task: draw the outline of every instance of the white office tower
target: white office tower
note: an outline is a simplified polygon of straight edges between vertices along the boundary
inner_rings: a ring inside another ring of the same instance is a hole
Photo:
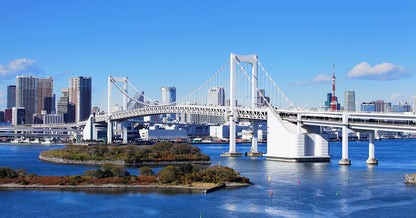
[[[344,94],[344,110],[347,111],[355,112],[355,91],[345,91]]]

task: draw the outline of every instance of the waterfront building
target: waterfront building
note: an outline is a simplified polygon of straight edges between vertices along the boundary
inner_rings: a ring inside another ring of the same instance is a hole
[[[5,121],[5,112],[4,111],[0,111],[0,123],[4,123]]]
[[[74,113],[70,110],[68,111],[69,117],[69,122],[76,122],[83,121],[88,119],[91,113],[91,107],[92,97],[91,93],[92,89],[92,81],[91,77],[84,77],[71,77],[69,80],[69,103],[70,107],[74,107]]]
[[[16,85],[9,85],[7,89],[7,109],[13,109],[11,108],[16,107]]]
[[[154,126],[148,128],[150,129],[140,129],[140,135],[141,139],[146,140],[168,140],[183,139],[187,139],[188,137],[187,131],[185,128],[177,126],[178,125],[166,126],[162,126],[156,125]]]
[[[344,110],[347,111],[355,112],[356,111],[355,106],[355,91],[345,91],[344,94]]]
[[[54,86],[53,88],[54,79],[50,77],[46,77],[48,78],[39,78],[38,81],[38,109],[36,113],[41,114],[44,109],[48,115],[52,113],[55,112],[55,96],[53,93]]]
[[[11,123],[12,123],[12,109],[5,109],[4,114],[4,122]]]
[[[43,115],[46,115],[47,111],[46,113],[46,110],[42,110],[41,113],[37,113],[33,115],[33,124],[43,124],[44,122]]]
[[[363,102],[361,105],[361,111],[364,112],[376,112],[376,106],[375,102]]]
[[[12,110],[12,125],[22,125],[26,123],[25,120],[27,118],[26,114],[25,109],[24,107],[13,107]],[[31,118],[32,120],[32,117]]]
[[[161,87],[161,95],[160,104],[163,105],[175,105],[176,99],[176,88],[174,87]],[[176,115],[174,114],[165,114],[167,115],[162,115],[162,118],[166,117],[169,120],[174,120],[176,119]]]
[[[75,109],[69,105],[69,89],[61,89],[62,94],[57,104],[58,111],[57,109],[57,114],[62,116],[65,124],[69,122],[69,115],[70,115],[69,111],[73,112],[70,114],[74,114]]]
[[[63,115],[53,114],[44,114],[43,117],[43,124],[60,124],[64,123],[64,117]]]
[[[411,106],[406,102],[402,103],[401,101],[398,105],[394,105],[393,108],[393,112],[399,112],[397,113],[407,112],[411,112]]]
[[[29,76],[17,76],[16,79],[16,107],[20,108],[24,107],[26,116],[24,120],[26,122],[25,123],[29,124],[33,123],[33,114],[37,113],[38,111],[38,79],[37,77]]]

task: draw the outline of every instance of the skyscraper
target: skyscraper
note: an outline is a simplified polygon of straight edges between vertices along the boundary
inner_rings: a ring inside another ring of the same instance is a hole
[[[133,98],[136,100],[137,101],[135,101],[131,99],[129,101],[127,104],[127,109],[130,110],[143,107],[144,103],[144,91],[140,91],[136,93]],[[141,104],[137,102],[141,102],[143,104]]]
[[[163,105],[169,105],[172,103],[176,102],[176,88],[174,87],[161,87],[161,97],[160,104]],[[163,117],[165,117],[169,118],[173,120],[175,120],[176,117],[175,114],[167,114],[167,115]]]
[[[70,122],[77,122],[87,120],[91,113],[91,104],[92,98],[91,94],[92,86],[92,81],[91,77],[71,77],[69,80],[69,104],[75,108],[75,114],[71,113],[69,117],[73,116],[76,120],[70,120]]]
[[[69,105],[69,89],[63,89],[61,90],[62,94],[57,104],[57,114],[63,116],[63,119],[65,123],[69,122],[69,120],[68,115],[70,110]],[[72,113],[74,114],[75,109],[71,109]]]
[[[355,112],[355,91],[345,91],[344,94],[344,110],[347,111],[351,111]]]
[[[225,104],[225,93],[223,88],[221,87],[211,87],[208,94],[208,105],[213,106],[224,106]]]
[[[38,81],[38,108],[37,113],[41,115],[42,110],[46,110],[47,114],[51,114],[55,109],[55,98],[53,92],[53,87],[54,79],[50,77],[46,77],[48,78],[39,78]]]
[[[33,123],[33,114],[37,113],[38,111],[38,79],[37,77],[29,76],[17,76],[16,79],[16,107],[24,107],[25,109],[25,123],[29,124]]]
[[[16,106],[16,86],[14,85],[9,85],[7,91],[7,109],[11,109]]]

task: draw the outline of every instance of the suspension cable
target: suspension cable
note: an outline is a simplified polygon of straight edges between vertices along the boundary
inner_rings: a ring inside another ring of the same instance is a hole
[[[275,87],[285,99],[289,105],[290,107],[294,107],[293,103],[292,103],[280,89],[273,80],[267,72],[266,72],[264,68],[259,61],[257,61],[259,65],[263,71],[270,80]]]

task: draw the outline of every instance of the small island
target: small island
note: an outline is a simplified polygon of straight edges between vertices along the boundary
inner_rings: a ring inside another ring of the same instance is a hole
[[[0,188],[7,189],[94,189],[99,188],[112,189],[129,188],[127,189],[142,188],[161,188],[191,190],[206,193],[222,188],[229,187],[238,187],[252,185],[248,178],[239,176],[240,173],[228,167],[218,165],[207,167],[195,164],[187,164],[179,166],[169,166],[162,169],[155,174],[150,167],[141,167],[139,171],[140,175],[132,175],[126,170],[124,166],[110,163],[105,163],[98,169],[85,171],[83,175],[63,176],[39,176],[35,174],[27,174],[27,170],[23,169],[14,169],[7,167],[0,167]]]
[[[207,165],[210,164],[210,157],[202,153],[199,147],[184,143],[158,142],[151,146],[145,145],[130,145],[120,146],[94,145],[90,146],[78,145],[68,145],[64,148],[45,151],[42,151],[39,156],[39,160],[56,163],[65,164],[96,165],[101,165],[105,163],[112,163],[127,166],[139,167],[142,166],[162,166],[186,164],[186,163],[203,164]]]

